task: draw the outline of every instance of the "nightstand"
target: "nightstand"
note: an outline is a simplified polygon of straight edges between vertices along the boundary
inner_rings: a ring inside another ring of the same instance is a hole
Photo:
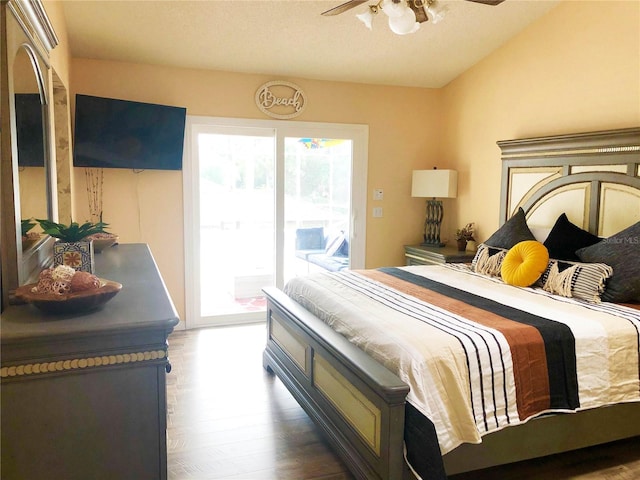
[[[465,251],[461,252],[457,250],[457,247],[434,247],[419,245],[405,245],[405,251],[406,265],[427,265],[451,263],[470,263],[473,259],[476,253]]]

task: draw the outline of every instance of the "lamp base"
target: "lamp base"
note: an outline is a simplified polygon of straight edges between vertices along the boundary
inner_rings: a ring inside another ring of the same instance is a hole
[[[444,247],[444,244],[440,240],[440,232],[443,215],[443,205],[441,201],[435,199],[426,201],[426,216],[424,226],[424,233],[423,237],[424,241],[422,245],[427,245],[435,247]]]

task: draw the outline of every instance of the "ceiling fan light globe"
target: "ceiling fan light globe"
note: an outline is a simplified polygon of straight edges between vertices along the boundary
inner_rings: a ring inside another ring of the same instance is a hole
[[[390,18],[398,18],[405,14],[405,10],[411,10],[406,4],[404,0],[394,4],[393,0],[382,0],[381,7],[384,13]]]
[[[420,25],[416,20],[416,16],[413,10],[407,8],[405,13],[399,17],[389,17],[389,28],[395,33],[399,35],[403,35],[413,33],[419,29]]]
[[[428,17],[430,21],[434,24],[438,23],[445,17],[448,10],[446,6],[441,6],[433,2],[427,6],[426,11]]]
[[[372,30],[372,23],[374,16],[373,12],[369,9],[366,12],[359,14],[356,15],[357,18],[364,23],[366,27],[370,30]]]
[[[407,34],[411,34],[416,32],[420,29],[421,25],[420,23],[416,21],[411,30],[407,32]]]

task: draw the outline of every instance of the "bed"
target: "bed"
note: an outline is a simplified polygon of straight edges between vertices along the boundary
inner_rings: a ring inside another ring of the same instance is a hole
[[[555,252],[576,239],[592,242],[578,250],[584,263],[549,262],[542,280],[530,287],[515,287],[481,269],[478,254],[473,265],[420,266],[319,274],[289,283],[284,291],[266,288],[268,336],[263,358],[265,368],[277,375],[324,433],[357,478],[370,479],[435,478],[640,435],[640,311],[637,304],[640,203],[640,129],[630,129],[498,142],[502,153],[501,228],[487,240],[486,258],[496,259],[505,238],[515,241],[521,226]],[[590,271],[589,275],[575,274],[563,291],[552,279],[567,271]],[[585,277],[588,289],[596,288],[598,298],[584,297],[577,286]],[[601,278],[592,283],[592,266],[603,264]],[[604,260],[614,265],[610,272]],[[505,255],[513,245],[505,245]]]

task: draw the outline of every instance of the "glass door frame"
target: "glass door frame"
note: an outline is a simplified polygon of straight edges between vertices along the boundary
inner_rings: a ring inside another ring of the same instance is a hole
[[[279,288],[283,288],[284,278],[284,250],[285,220],[284,216],[285,196],[284,182],[285,176],[284,138],[290,137],[333,138],[345,138],[353,140],[351,182],[351,213],[349,233],[350,257],[350,269],[365,269],[367,177],[368,151],[368,126],[356,124],[338,124],[275,120],[258,120],[217,117],[194,116],[188,115],[186,121],[183,169],[184,237],[185,279],[185,306],[186,316],[184,324],[187,329],[208,326],[220,326],[248,322],[235,316],[223,316],[216,322],[204,321],[201,315],[200,278],[199,254],[200,250],[200,198],[199,177],[200,171],[195,146],[194,133],[207,128],[216,128],[244,130],[250,135],[255,132],[273,131],[275,142],[275,266],[275,285]],[[264,313],[261,319],[255,321],[266,321]]]

